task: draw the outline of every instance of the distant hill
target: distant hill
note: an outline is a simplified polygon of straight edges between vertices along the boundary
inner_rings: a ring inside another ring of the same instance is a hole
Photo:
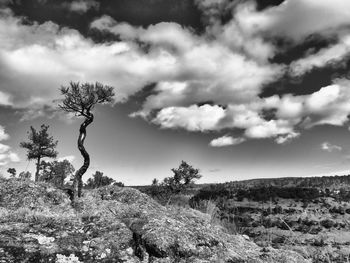
[[[335,176],[311,177],[295,177],[273,178],[268,178],[254,179],[238,181],[232,181],[224,184],[229,184],[230,186],[237,187],[249,188],[254,187],[268,186],[285,187],[314,187],[323,189],[327,188],[332,189],[338,189],[343,188],[350,189],[350,175],[345,175],[339,176],[335,175]]]

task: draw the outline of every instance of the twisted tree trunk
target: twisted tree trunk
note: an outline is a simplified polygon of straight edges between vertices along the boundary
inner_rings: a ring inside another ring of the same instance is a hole
[[[39,181],[39,177],[40,163],[41,158],[39,157],[37,158],[36,169],[35,178],[35,182],[38,182]]]
[[[73,185],[74,197],[74,201],[75,201],[77,197],[81,197],[82,187],[82,177],[87,170],[90,164],[90,157],[84,146],[84,142],[86,137],[86,127],[93,122],[94,117],[93,114],[92,114],[88,112],[83,123],[81,125],[79,131],[78,144],[78,148],[80,152],[84,159],[84,163],[76,173],[74,179]]]

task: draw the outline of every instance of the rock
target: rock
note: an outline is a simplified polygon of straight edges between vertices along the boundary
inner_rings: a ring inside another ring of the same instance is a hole
[[[146,195],[134,189],[111,186],[84,192],[84,197],[77,201],[74,209],[65,202],[70,198],[57,190],[50,190],[62,198],[55,201],[39,202],[33,199],[34,207],[29,213],[26,209],[24,215],[19,212],[27,208],[27,202],[16,202],[11,192],[0,190],[2,199],[11,201],[8,208],[4,202],[0,203],[8,213],[2,220],[0,226],[0,259],[6,262],[82,262],[86,263],[99,262],[133,262],[137,263],[146,262],[154,263],[191,262],[203,263],[216,262],[278,263],[303,263],[310,262],[296,252],[268,247],[262,251],[259,246],[240,235],[232,235],[224,231],[220,226],[212,224],[209,216],[198,211],[187,208],[166,207],[162,206]],[[21,198],[25,201],[26,193],[41,198],[39,194],[47,196],[48,185],[28,182]],[[19,182],[8,180],[4,184],[15,193]],[[53,247],[54,249],[41,250],[44,247]],[[31,213],[37,215],[32,218]]]

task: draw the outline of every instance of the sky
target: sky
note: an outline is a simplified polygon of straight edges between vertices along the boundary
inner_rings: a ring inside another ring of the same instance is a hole
[[[40,124],[49,124],[49,132],[58,142],[58,160],[69,159],[77,170],[83,163],[77,147],[78,130],[83,119],[66,114],[57,108],[62,97],[59,88],[73,82],[97,82],[115,87],[115,104],[99,105],[94,109],[95,121],[87,128],[86,148],[91,156],[91,165],[83,180],[98,170],[110,177],[127,185],[149,185],[154,177],[159,180],[172,175],[171,168],[178,167],[182,159],[200,170],[202,177],[198,183],[222,182],[255,178],[336,175],[348,174],[350,163],[350,133],[349,129],[350,97],[350,0],[245,0],[100,0],[55,1],[51,0],[0,0],[0,173],[8,177],[7,169],[13,167],[19,171],[35,171],[35,163],[26,159],[26,151],[18,145],[27,139],[30,125],[39,130]]]

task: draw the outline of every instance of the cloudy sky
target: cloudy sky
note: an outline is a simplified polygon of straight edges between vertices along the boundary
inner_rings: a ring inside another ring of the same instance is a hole
[[[59,87],[73,81],[98,82],[115,87],[116,105],[96,107],[95,121],[88,129],[86,148],[91,153],[92,164],[85,178],[98,170],[115,179],[129,185],[149,184],[153,178],[161,179],[172,174],[170,169],[176,167],[183,159],[201,170],[203,177],[200,182],[220,182],[262,177],[304,176],[346,174],[350,166],[350,135],[348,118],[350,111],[350,0],[258,0],[254,1],[214,0],[85,0],[65,1],[43,0],[0,0],[0,172],[4,174],[9,167],[14,167],[19,171],[34,171],[34,163],[26,161],[26,153],[18,144],[26,138],[30,125],[39,128],[42,123],[49,124],[51,133],[58,141],[59,158],[69,158],[78,169],[82,160],[75,145],[81,119],[73,118],[56,109],[60,98]]]

